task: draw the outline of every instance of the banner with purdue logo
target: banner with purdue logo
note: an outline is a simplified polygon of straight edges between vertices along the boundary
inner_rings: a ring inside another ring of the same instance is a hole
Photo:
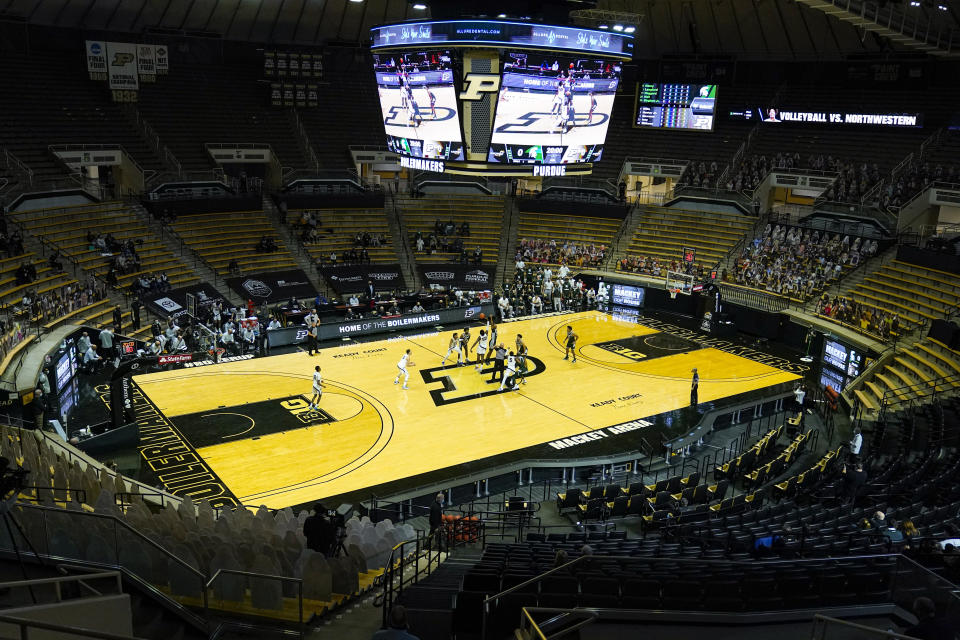
[[[377,291],[402,289],[406,287],[399,263],[391,264],[361,265],[349,265],[320,268],[320,274],[335,291],[340,294],[352,293],[365,291],[367,282],[372,281]]]
[[[85,41],[86,55],[88,73],[91,80],[103,81],[107,80],[107,62],[106,43],[102,41]]]
[[[132,43],[119,43],[109,42],[107,46],[107,57],[109,84],[110,90],[120,90],[137,91],[139,87],[137,64],[137,45]]]
[[[461,289],[479,291],[493,288],[495,277],[495,267],[486,265],[476,266],[453,263],[445,264],[422,264],[418,265],[422,280],[427,285],[438,285],[446,287],[455,287]]]
[[[283,301],[293,298],[312,298],[316,295],[316,291],[303,270],[297,269],[253,274],[247,276],[227,278],[225,283],[245,300],[252,299],[256,302],[272,302]]]

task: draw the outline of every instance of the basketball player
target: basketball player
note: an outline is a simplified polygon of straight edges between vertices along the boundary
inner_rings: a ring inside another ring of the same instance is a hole
[[[562,83],[558,83],[557,91],[553,99],[551,110],[551,115],[556,115],[561,112],[564,99],[563,85]]]
[[[408,389],[409,373],[407,370],[407,366],[416,366],[414,362],[411,359],[411,349],[407,349],[397,365],[399,371],[394,381],[394,384],[398,384],[401,376],[404,377],[403,389]]]
[[[592,119],[595,111],[597,107],[597,101],[594,94],[591,90],[588,94],[589,102],[589,112],[588,123],[592,123]]]
[[[496,321],[491,317],[488,324],[488,334],[489,340],[491,345],[496,345],[498,337],[497,338],[498,331]],[[489,349],[485,359],[485,363],[488,363],[490,359],[493,354],[493,349]]]
[[[460,340],[457,333],[454,332],[450,340],[446,354],[441,362],[441,366],[444,366],[447,358],[450,357],[451,353],[456,353],[457,361],[457,365],[459,366],[463,364],[463,358]]]
[[[502,377],[500,386],[498,391],[504,391],[508,386],[510,390],[518,390],[519,388],[516,383],[515,377],[517,366],[516,359],[513,351],[510,351],[506,359],[505,368],[506,370]]]
[[[470,346],[469,342],[471,337],[469,327],[465,327],[463,332],[461,335],[461,349],[463,356],[463,360],[465,364],[469,362]]]
[[[324,386],[322,382],[321,367],[317,365],[313,374],[313,383],[312,387],[313,393],[310,404],[310,409],[315,410],[319,410],[319,404]]]
[[[489,350],[492,351],[492,349],[488,349],[489,345],[487,332],[485,330],[481,329],[477,338],[473,346],[476,347],[477,359],[475,368],[477,372],[481,372],[485,356]]]
[[[569,132],[571,130],[575,127],[576,112],[572,100],[567,104],[566,115],[565,132]]]
[[[426,87],[426,91],[429,101],[431,113],[431,117],[436,120],[436,111],[435,109],[436,97],[430,89],[429,87]]]
[[[526,384],[525,374],[528,369],[527,358],[527,347],[520,334],[518,334],[515,341],[517,358],[517,375],[520,380],[519,384]]]
[[[573,356],[572,362],[576,363],[576,343],[578,336],[573,330],[571,326],[568,325],[565,340],[566,349],[565,352],[564,360],[568,360],[571,352]]]

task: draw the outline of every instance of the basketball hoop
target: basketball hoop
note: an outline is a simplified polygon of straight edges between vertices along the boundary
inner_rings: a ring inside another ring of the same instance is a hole
[[[674,288],[670,288],[672,289],[669,289],[670,297],[672,299],[676,299],[678,292],[679,294],[679,289]]]

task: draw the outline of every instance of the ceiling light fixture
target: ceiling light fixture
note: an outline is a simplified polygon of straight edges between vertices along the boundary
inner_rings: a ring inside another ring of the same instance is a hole
[[[635,32],[637,27],[633,26],[628,26],[624,28],[624,33],[631,34]]]
[[[624,30],[624,26],[620,24],[616,24],[613,26],[613,30],[616,31],[620,32]]]
[[[423,3],[419,2],[412,4],[412,8],[415,10],[425,10],[427,9],[427,5]]]
[[[598,25],[598,28],[601,29],[605,30],[609,28],[610,27],[606,24],[602,24]]]

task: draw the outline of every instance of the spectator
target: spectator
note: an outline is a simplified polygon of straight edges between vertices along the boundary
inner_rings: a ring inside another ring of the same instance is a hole
[[[419,638],[409,632],[406,611],[403,605],[393,605],[390,611],[386,628],[373,633],[372,640],[419,640]]]
[[[96,346],[91,344],[84,354],[83,359],[84,371],[89,374],[95,372],[101,366],[102,358],[96,353]]]
[[[936,607],[933,601],[927,597],[918,597],[913,603],[912,609],[918,620],[918,624],[906,629],[903,633],[908,636],[922,640],[954,640],[956,636],[956,631],[954,627],[946,617],[937,615]]]

